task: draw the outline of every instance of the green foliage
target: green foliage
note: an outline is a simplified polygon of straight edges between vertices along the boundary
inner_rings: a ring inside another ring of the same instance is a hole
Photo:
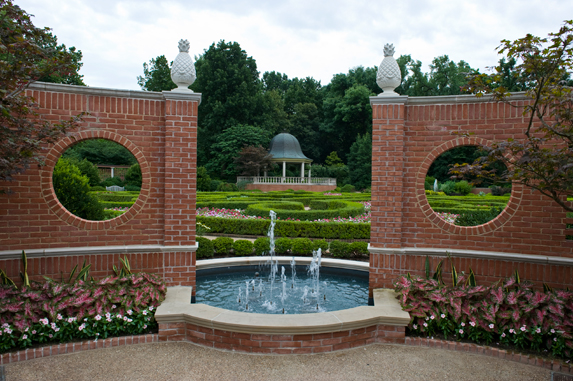
[[[295,255],[308,256],[312,255],[313,248],[313,244],[311,240],[307,238],[296,238],[292,240],[292,254]]]
[[[256,255],[259,256],[264,255],[264,254],[269,252],[270,250],[270,238],[268,237],[258,237],[254,242],[254,247]]]
[[[143,63],[143,68],[144,76],[137,76],[137,82],[142,90],[159,92],[172,90],[177,87],[171,78],[171,71],[167,60],[164,55],[160,55],[159,57],[153,58],[147,63]]]
[[[233,238],[227,237],[219,237],[214,240],[213,241],[213,247],[217,254],[226,254],[230,253],[230,252],[233,247],[233,242],[234,242]]]
[[[87,177],[90,186],[93,190],[93,187],[98,186],[101,180],[99,174],[97,167],[86,159],[81,160],[83,161],[74,161],[73,164],[78,167],[82,175]]]
[[[103,186],[101,186],[97,185],[99,186],[94,186],[90,188],[90,191],[94,192],[99,191],[106,191],[106,188]]]
[[[338,200],[333,200],[323,201],[317,200],[311,202],[311,208],[317,207],[324,208],[319,205],[328,205],[329,208],[305,210],[302,202],[271,202],[251,204],[245,209],[245,214],[250,215],[264,217],[268,217],[271,210],[275,211],[278,217],[282,219],[289,219],[313,221],[319,219],[328,219],[338,217],[348,218],[357,216],[364,213],[364,205],[357,202]]]
[[[277,221],[275,229],[275,235],[283,237],[300,237],[334,239],[368,239],[370,236],[370,223],[338,223],[326,222],[322,223],[302,221]],[[210,227],[212,233],[219,233],[243,235],[266,235],[270,224],[270,220],[259,219],[247,220],[228,219],[213,217],[208,217],[198,216],[196,221],[201,221]]]
[[[201,166],[197,168],[197,190],[200,191],[210,191],[211,189],[211,183],[212,181],[210,177],[207,172],[206,168]]]
[[[223,179],[232,180],[239,174],[235,159],[243,147],[248,146],[268,146],[270,138],[267,132],[261,128],[249,125],[235,125],[228,128],[217,136],[215,141],[211,147],[211,160],[205,165],[209,172],[218,174]]]
[[[220,180],[213,180],[215,179],[211,180],[210,188],[211,189],[209,190],[213,192],[218,191],[220,185],[224,182]]]
[[[202,237],[196,237],[196,242],[197,242],[199,246],[196,252],[196,258],[199,259],[208,258],[212,258],[214,255],[214,249],[212,241],[206,238]]]
[[[493,195],[497,196],[501,196],[512,193],[511,192],[511,187],[505,187],[495,186],[495,185],[490,187],[491,190]]]
[[[356,189],[353,185],[349,184],[345,184],[341,189],[341,192],[345,193],[349,193],[357,191],[356,190]]]
[[[131,185],[127,184],[129,185],[125,185],[125,187],[124,187],[126,191],[136,192],[140,192],[141,191],[141,187],[139,186]],[[92,187],[92,190],[94,190],[94,187]],[[98,187],[96,188],[100,188],[102,187]],[[105,188],[104,189],[105,191]]]
[[[122,187],[125,185],[124,181],[119,177],[110,177],[100,183],[101,186],[106,187],[112,186],[115,185]]]
[[[55,166],[52,177],[55,194],[61,204],[71,213],[81,218],[89,220],[103,220],[104,218],[102,205],[98,201],[96,197],[90,194],[89,180],[84,176],[82,176],[80,170],[68,160],[60,158]]]
[[[573,119],[571,97],[573,89],[571,75],[573,71],[573,20],[566,20],[558,32],[548,34],[548,38],[542,38],[529,34],[522,38],[513,41],[503,40],[498,48],[498,53],[506,55],[509,65],[513,59],[518,64],[511,68],[511,79],[516,79],[530,89],[526,93],[530,100],[519,104],[514,104],[522,113],[527,122],[522,136],[515,136],[507,140],[493,141],[487,159],[458,169],[458,174],[462,176],[474,175],[485,176],[493,181],[516,182],[535,190],[552,199],[566,211],[573,212],[573,207],[565,201],[567,196],[573,195],[573,158],[569,149],[573,134],[571,127]],[[504,84],[506,69],[501,61],[492,74],[475,74],[466,88],[479,96],[490,94],[495,101],[507,102],[511,100],[508,88]],[[507,169],[503,174],[487,173],[483,168],[483,163],[490,163],[499,161],[505,164]]]
[[[230,183],[220,182],[218,185],[216,190],[219,192],[228,192],[237,191],[239,190],[236,184]]]
[[[494,207],[489,210],[482,210],[462,212],[456,219],[455,224],[461,226],[475,226],[483,224],[489,222],[495,218],[501,213],[503,209]]]
[[[233,244],[233,249],[235,253],[236,256],[248,256],[252,254],[253,252],[253,242],[252,242],[248,240],[235,240]]]
[[[275,252],[280,255],[285,255],[289,252],[287,251],[292,251],[293,246],[293,242],[291,239],[287,238],[279,238],[275,240]]]
[[[463,180],[461,181],[456,183],[454,187],[455,192],[461,194],[465,196],[466,195],[470,193],[473,188],[467,181]]]
[[[430,72],[426,73],[422,72],[422,65],[421,61],[412,59],[410,55],[402,55],[397,60],[403,78],[400,86],[395,91],[402,95],[417,96],[456,95],[466,92],[463,88],[468,82],[467,76],[477,71],[472,69],[469,64],[464,61],[455,62],[451,61],[447,55],[435,57],[430,65]]]
[[[351,254],[352,254],[350,250],[350,243],[342,241],[335,240],[330,243],[329,251],[332,256],[336,258],[350,258]]]
[[[80,161],[86,159],[92,163],[106,165],[130,165],[137,164],[137,161],[131,152],[126,148],[120,144],[106,139],[88,139],[79,142],[65,151],[62,157],[67,158],[73,158]]]
[[[141,188],[142,184],[142,174],[141,169],[139,163],[132,165],[128,170],[125,176],[125,184],[128,185],[135,186]]]
[[[320,248],[323,253],[324,253],[328,250],[329,246],[328,242],[327,241],[323,239],[318,239],[320,240],[314,240],[312,243],[312,247],[313,251],[317,251]]]
[[[441,191],[448,195],[455,193],[455,187],[456,183],[453,181],[447,181],[443,183],[439,186],[439,187]]]
[[[368,246],[368,242],[351,242],[348,249],[351,254],[352,255],[356,257],[367,256],[369,256]]]
[[[425,179],[424,185],[424,189],[427,190],[433,191],[434,189],[434,183],[436,179],[434,177],[430,176],[426,176]]]
[[[345,165],[339,157],[336,151],[332,151],[325,160],[325,164],[328,166],[340,166]]]
[[[348,165],[350,176],[350,181],[356,188],[361,189],[369,188],[371,186],[372,170],[372,141],[370,133],[367,133],[363,135],[358,135],[356,140],[350,148],[350,151],[348,155]]]
[[[232,164],[232,159],[243,146],[241,143],[228,159],[222,160],[221,155],[226,157],[227,153],[220,153],[212,147],[218,143],[221,148],[225,145],[219,135],[231,127],[255,124],[256,118],[260,117],[259,106],[261,86],[257,69],[256,61],[243,50],[237,42],[226,42],[222,39],[217,44],[213,43],[205,52],[196,59],[195,65],[197,78],[191,87],[194,91],[202,93],[202,101],[199,106],[198,133],[198,165],[225,171],[227,168],[215,167],[206,165],[213,158],[228,164]],[[256,140],[247,142],[247,144],[261,144],[265,147],[268,140],[264,143]]]
[[[1,48],[0,93],[0,181],[11,180],[13,175],[23,172],[32,164],[44,164],[44,158],[38,153],[47,144],[54,143],[71,130],[77,127],[82,115],[66,120],[51,122],[37,115],[38,105],[31,96],[26,95],[25,91],[30,83],[42,79],[75,83],[72,78],[81,80],[81,76],[77,75],[80,65],[81,53],[74,48],[66,49],[64,45],[57,45],[56,37],[49,32],[50,28],[38,28],[34,26],[28,13],[10,0],[0,2],[0,44]]]

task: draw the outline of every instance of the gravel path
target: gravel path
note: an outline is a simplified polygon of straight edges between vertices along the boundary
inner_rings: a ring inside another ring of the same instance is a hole
[[[545,369],[484,356],[430,348],[378,344],[360,348],[325,354],[309,355],[252,355],[204,348],[190,343],[151,343],[87,351],[73,354],[55,356],[5,365],[5,381],[50,380],[64,381],[99,380],[202,380],[247,380],[251,381],[262,380],[447,380],[497,380],[551,380],[551,372]]]

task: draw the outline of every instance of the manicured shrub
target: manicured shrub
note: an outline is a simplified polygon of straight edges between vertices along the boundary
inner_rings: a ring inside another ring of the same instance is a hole
[[[142,184],[142,174],[141,169],[139,164],[138,163],[133,165],[127,170],[127,172],[125,176],[125,184],[128,185],[135,186],[141,188]]]
[[[424,189],[433,191],[434,190],[434,186],[435,178],[431,176],[426,176],[425,178],[424,185]]]
[[[340,258],[350,258],[351,254],[351,253],[349,249],[350,243],[336,240],[330,243],[330,247],[329,249],[330,253],[333,257]]]
[[[270,250],[270,238],[268,237],[259,237],[255,240],[254,244],[255,254],[258,256],[265,255],[263,254],[268,254]]]
[[[322,252],[323,253],[324,253],[328,250],[329,246],[328,242],[327,241],[323,239],[318,239],[320,240],[314,240],[313,243],[313,250],[316,251],[320,248]]]
[[[252,254],[253,252],[253,242],[252,242],[248,240],[235,240],[233,244],[233,249],[236,256],[248,256]]]
[[[448,195],[455,193],[455,184],[457,184],[453,181],[446,181],[446,182],[440,185],[440,191],[441,191]]]
[[[277,238],[275,242],[275,252],[280,255],[286,255],[289,250],[292,250],[292,240],[288,238]]]
[[[356,190],[354,186],[350,184],[346,184],[341,188],[341,192],[345,193],[349,193],[357,191]]]
[[[217,188],[217,191],[224,192],[238,191],[238,188],[236,184],[230,183],[220,183]]]
[[[354,256],[358,257],[365,256],[369,256],[368,247],[368,243],[366,242],[351,242],[349,246],[349,252]]]
[[[60,158],[56,164],[52,176],[54,190],[59,202],[71,213],[81,218],[89,220],[104,220],[104,208],[93,194],[90,193],[90,188],[88,178],[82,175],[79,169],[68,159]]]
[[[142,189],[141,188],[140,186],[132,185],[125,185],[125,187],[124,187],[126,191],[137,192],[138,192]]]
[[[223,181],[219,180],[211,180],[210,187],[210,191],[214,192],[218,190],[219,186],[219,185],[223,183]]]
[[[233,248],[233,244],[234,242],[233,238],[227,237],[219,237],[214,240],[213,241],[213,247],[217,254],[228,254],[231,250]]]
[[[74,165],[76,165],[80,171],[82,175],[86,176],[88,179],[90,187],[97,186],[101,181],[97,167],[91,162],[84,158],[83,160],[79,161],[72,161]]]
[[[196,252],[196,258],[199,259],[208,258],[212,258],[214,255],[214,249],[212,241],[206,238],[202,237],[196,237],[196,240],[199,245],[199,246]]]
[[[94,192],[97,191],[106,191],[106,188],[102,186],[97,185],[97,186],[90,187],[90,191]]]
[[[122,187],[126,184],[124,182],[121,178],[117,177],[110,177],[100,183],[101,186],[107,187],[115,185]]]
[[[312,242],[310,239],[306,238],[296,238],[292,240],[292,254],[295,255],[309,256],[312,255],[313,247]]]
[[[461,194],[465,196],[466,195],[470,193],[473,187],[466,181],[464,180],[456,183],[454,188],[455,192]]]
[[[303,221],[277,221],[275,228],[275,235],[283,237],[302,237],[332,239],[366,239],[370,238],[370,223],[338,223],[326,222],[322,223]],[[197,221],[205,224],[211,228],[211,233],[220,233],[242,235],[255,235],[262,236],[267,234],[270,224],[270,220],[266,219],[231,219],[212,217],[197,216]]]
[[[197,168],[197,178],[196,182],[197,190],[206,192],[211,190],[211,183],[212,181],[210,177],[207,172],[206,168],[202,166],[201,166]]]
[[[496,218],[502,211],[502,208],[495,207],[488,210],[473,210],[460,213],[456,219],[455,224],[459,226],[475,226],[479,225],[484,224]]]

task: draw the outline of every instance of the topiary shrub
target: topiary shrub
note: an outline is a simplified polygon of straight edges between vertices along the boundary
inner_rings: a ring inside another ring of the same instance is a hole
[[[253,252],[253,242],[252,242],[248,240],[235,240],[233,244],[233,249],[236,256],[247,256],[252,254]]]
[[[213,246],[217,254],[228,254],[231,250],[233,246],[234,241],[233,238],[227,237],[219,237],[214,240],[213,241]]]
[[[336,240],[330,243],[330,248],[329,248],[331,256],[338,258],[350,258],[351,254],[350,250],[349,249],[350,243]]]
[[[196,240],[199,246],[196,252],[196,257],[197,259],[208,258],[212,258],[214,255],[214,249],[212,241],[206,238],[202,237],[196,237]]]
[[[84,158],[83,160],[79,161],[72,161],[73,164],[77,166],[80,171],[82,175],[86,176],[88,178],[89,184],[92,187],[97,186],[101,181],[97,167],[91,162]]]
[[[87,177],[82,175],[79,169],[68,159],[60,158],[55,167],[52,175],[52,179],[55,193],[58,200],[69,212],[81,218],[89,220],[105,220],[104,209],[96,197],[90,193],[89,181]]]
[[[457,193],[464,195],[464,196],[470,193],[473,188],[467,181],[464,180],[456,183],[455,182],[454,191]]]
[[[489,210],[473,210],[465,212],[460,213],[455,221],[455,225],[462,226],[475,226],[479,225],[484,224],[494,219],[501,213],[503,209],[498,207],[494,207]]]
[[[277,238],[275,242],[275,252],[280,255],[286,255],[289,250],[292,250],[292,240],[288,238]]]
[[[223,183],[220,183],[217,188],[217,191],[224,192],[234,192],[239,190],[236,184],[228,183]]]
[[[354,186],[350,184],[346,184],[341,188],[341,192],[345,193],[349,193],[357,191],[356,190]]]
[[[124,185],[124,181],[120,180],[122,179],[118,177],[110,177],[100,183],[101,186],[106,187],[115,185],[123,187]]]
[[[366,242],[351,242],[349,246],[349,250],[351,254],[352,255],[358,257],[365,256],[369,256],[368,247],[368,243]]]
[[[200,191],[211,191],[211,185],[212,181],[205,167],[201,166],[197,168],[197,178],[196,182],[197,190]],[[216,186],[215,189],[216,191]]]
[[[141,169],[139,164],[134,164],[128,169],[126,174],[125,177],[125,184],[128,185],[136,186],[141,188],[142,184],[142,174]]]
[[[440,191],[441,191],[448,195],[455,193],[455,187],[456,183],[453,181],[448,181],[440,185]]]
[[[127,185],[124,187],[126,191],[138,192],[142,189],[141,188],[140,186],[131,185]],[[104,189],[105,191],[105,188]]]
[[[306,238],[296,238],[292,240],[292,254],[295,255],[309,256],[312,255],[313,247],[312,242],[310,239]]]
[[[328,250],[329,246],[329,245],[327,241],[323,239],[319,239],[321,240],[315,240],[312,242],[313,250],[316,251],[320,248],[322,252],[323,253],[324,253]]]
[[[94,192],[99,191],[106,191],[106,188],[102,186],[101,186],[97,185],[99,186],[94,186],[90,188],[90,191]]]
[[[264,254],[269,252],[270,250],[270,238],[268,237],[260,237],[255,240],[254,244],[255,254],[258,256],[264,255]]]
[[[218,190],[219,185],[223,183],[223,181],[219,180],[211,180],[210,187],[210,191],[214,192]]]

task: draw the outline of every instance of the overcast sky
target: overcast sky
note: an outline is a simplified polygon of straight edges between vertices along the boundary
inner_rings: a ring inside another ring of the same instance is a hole
[[[425,72],[434,57],[446,54],[455,61],[464,60],[473,67],[483,69],[496,63],[499,58],[495,50],[502,39],[517,39],[529,33],[543,37],[562,26],[564,19],[573,19],[573,0],[498,0],[467,1],[461,0],[423,1],[405,0],[389,1],[377,0],[363,1],[317,0],[285,1],[225,0],[221,1],[71,0],[13,0],[34,17],[35,26],[52,28],[60,43],[75,47],[82,51],[84,64],[80,72],[88,86],[125,89],[139,89],[136,77],[143,74],[143,63],[162,54],[171,62],[178,53],[177,43],[181,38],[190,40],[190,55],[200,54],[218,40],[237,41],[246,52],[256,60],[259,72],[276,71],[287,74],[289,78],[312,76],[326,86],[334,74],[347,72],[352,66],[378,66],[383,58],[384,43],[393,43],[396,49],[395,58],[404,53],[422,61]]]

